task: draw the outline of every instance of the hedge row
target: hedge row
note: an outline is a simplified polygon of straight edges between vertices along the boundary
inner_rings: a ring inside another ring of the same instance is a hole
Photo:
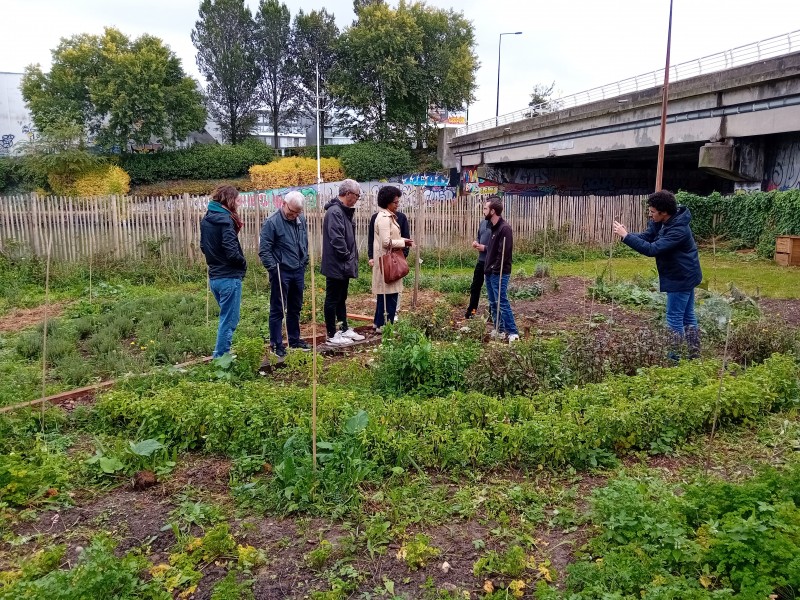
[[[322,385],[318,390],[319,439],[330,440],[340,435],[345,421],[362,408],[370,417],[362,438],[370,458],[382,465],[417,465],[434,468],[470,465],[489,468],[501,465],[591,466],[615,455],[638,449],[658,451],[709,428],[717,407],[719,361],[685,363],[671,369],[652,367],[633,377],[620,376],[580,388],[513,398],[494,398],[475,393],[458,393],[442,398],[399,397],[387,400],[363,390]],[[239,455],[266,451],[272,458],[279,458],[286,439],[298,430],[310,431],[311,390],[304,388],[278,388],[262,382],[250,382],[239,388],[230,384],[181,382],[178,386],[145,393],[123,390],[113,391],[100,397],[94,411],[96,428],[146,438],[158,438],[179,449],[190,449]],[[743,371],[734,366],[724,377],[718,415],[721,422],[742,422],[798,402],[798,367],[791,357],[776,355],[761,364]]]
[[[185,149],[147,154],[124,155],[121,160],[121,165],[129,174],[134,185],[159,181],[182,179],[225,179],[238,177],[246,174],[252,165],[269,163],[274,157],[273,148],[257,141],[249,140],[236,146],[211,144],[211,145],[198,144]]]
[[[692,229],[697,238],[707,240],[715,236],[725,238],[744,248],[756,248],[759,255],[770,258],[775,254],[775,238],[779,235],[800,235],[800,190],[738,193],[728,197],[715,192],[708,196],[699,196],[685,192],[677,193],[678,202],[688,207],[692,214]]]

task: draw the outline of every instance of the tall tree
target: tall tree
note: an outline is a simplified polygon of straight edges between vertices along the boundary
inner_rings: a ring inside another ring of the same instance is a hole
[[[83,34],[64,39],[52,53],[53,59],[50,73],[44,73],[39,65],[28,66],[22,80],[21,89],[37,129],[43,131],[76,125],[85,137],[106,148],[117,146],[124,151],[131,144],[144,144],[156,139],[169,146],[186,137],[190,131],[202,128],[205,123],[206,114],[196,82],[184,73],[180,61],[159,38],[145,35],[133,41],[116,29],[106,28],[102,36]]]
[[[554,81],[549,85],[541,83],[534,84],[529,105],[532,107],[550,102],[554,91],[555,81]]]
[[[373,5],[378,4],[385,4],[385,0],[353,0],[353,10],[357,15],[364,7]]]
[[[332,80],[334,93],[343,110],[338,119],[340,126],[352,136],[362,140],[406,140],[405,125],[411,117],[409,101],[414,79],[418,72],[416,59],[422,50],[422,32],[407,12],[400,13],[384,4],[373,4],[362,8],[354,25],[345,31],[337,43],[337,61]]]
[[[337,45],[337,65],[333,80],[337,101],[343,109],[340,119],[343,130],[360,139],[416,140],[420,144],[427,136],[429,126],[427,116],[429,106],[460,110],[472,97],[478,63],[474,50],[474,33],[471,23],[460,13],[429,7],[420,1],[410,5],[401,1],[396,10],[382,3],[371,3],[358,10],[356,22],[342,34]]]
[[[219,126],[225,139],[235,144],[241,141],[251,132],[257,121],[260,100],[258,90],[260,71],[257,63],[255,37],[255,25],[250,10],[245,5],[244,0],[202,0],[199,9],[199,18],[190,36],[197,50],[197,66],[209,84],[206,90],[206,103],[212,117]]]
[[[273,132],[273,146],[277,149],[279,145],[278,129],[294,118],[299,100],[297,96],[297,72],[294,61],[293,40],[290,13],[288,7],[277,0],[261,0],[255,20],[257,53],[261,74],[261,96],[268,112]]]
[[[308,118],[316,123],[317,68],[319,72],[319,91],[321,112],[319,116],[321,143],[324,139],[324,131],[326,125],[336,113],[331,90],[331,78],[336,59],[335,48],[339,32],[333,16],[324,9],[318,11],[314,10],[307,14],[300,9],[294,19],[294,46],[299,102],[298,109]]]

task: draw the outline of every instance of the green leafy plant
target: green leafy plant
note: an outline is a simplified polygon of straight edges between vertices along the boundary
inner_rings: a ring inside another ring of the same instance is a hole
[[[409,569],[414,570],[425,567],[430,560],[440,555],[441,551],[438,547],[432,546],[430,537],[421,533],[417,533],[410,540],[406,540],[401,546],[397,553],[397,558],[405,563]]]

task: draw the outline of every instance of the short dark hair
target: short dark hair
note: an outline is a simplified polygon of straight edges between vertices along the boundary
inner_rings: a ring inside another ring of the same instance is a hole
[[[677,202],[673,193],[667,190],[662,190],[651,194],[648,198],[648,205],[656,209],[657,211],[666,213],[670,215],[675,215],[677,212]]]
[[[379,189],[377,197],[377,203],[379,207],[385,209],[397,198],[401,197],[402,193],[400,189],[394,186],[388,185],[389,186],[384,186]]]
[[[489,196],[486,200],[489,204],[489,209],[494,211],[499,217],[502,213],[503,209],[503,204],[498,196]]]

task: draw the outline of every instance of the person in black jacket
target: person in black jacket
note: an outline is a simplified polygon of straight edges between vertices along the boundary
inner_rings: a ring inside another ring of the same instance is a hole
[[[360,198],[361,188],[355,180],[345,179],[340,184],[338,197],[325,204],[325,215],[323,220],[321,273],[326,277],[326,293],[324,309],[328,343],[340,346],[363,340],[364,336],[360,335],[347,325],[346,303],[350,279],[358,278],[358,250],[356,244],[353,216],[356,204]]]
[[[262,263],[268,272],[271,286],[269,326],[270,332],[270,346],[277,356],[282,357],[287,354],[283,341],[282,326],[285,313],[289,347],[308,351],[311,347],[300,338],[300,314],[302,306],[305,280],[305,271],[309,261],[307,229],[306,222],[302,216],[304,201],[303,193],[296,191],[288,193],[284,199],[282,206],[265,220],[260,233],[259,254]]]
[[[495,196],[487,198],[488,210],[488,217],[491,224],[491,236],[486,251],[486,257],[484,270],[488,297],[492,319],[496,319],[494,333],[495,337],[501,337],[507,333],[509,344],[519,340],[519,334],[507,295],[507,290],[511,272],[513,249],[513,233],[509,224],[501,217],[503,206],[500,198]]]
[[[470,289],[470,300],[465,315],[466,319],[473,318],[477,312],[481,291],[484,285],[485,275],[485,270],[486,250],[491,236],[491,232],[489,210],[489,202],[485,202],[483,208],[484,220],[481,222],[477,231],[476,239],[472,243],[472,248],[478,251],[478,259],[474,270],[472,283]],[[493,322],[495,315],[491,315],[490,318]]]
[[[694,306],[696,288],[702,281],[702,274],[697,247],[690,227],[691,213],[685,206],[679,206],[673,193],[663,190],[650,195],[648,199],[648,208],[651,221],[646,231],[641,233],[629,233],[623,224],[613,221],[612,232],[621,237],[623,243],[645,256],[655,257],[661,291],[667,294],[666,322],[673,335],[674,347],[670,353],[670,358],[677,359],[679,350],[685,340],[688,346],[690,359],[700,355],[700,338]]]
[[[200,224],[200,247],[207,261],[211,290],[220,308],[220,315],[216,343],[212,356],[216,358],[230,351],[233,334],[239,322],[242,291],[242,281],[246,273],[247,264],[237,236],[243,224],[237,212],[239,192],[232,185],[219,186],[214,192],[206,214]]]

